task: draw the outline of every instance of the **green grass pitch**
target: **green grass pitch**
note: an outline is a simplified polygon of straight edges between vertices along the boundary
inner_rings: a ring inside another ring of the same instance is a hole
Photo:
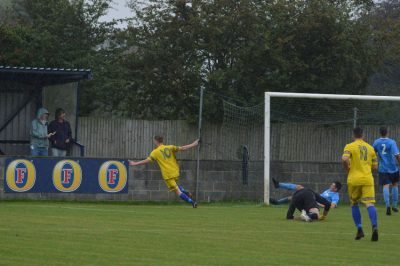
[[[396,265],[398,261],[398,248],[400,244],[399,213],[387,218],[381,205],[378,209],[380,240],[376,244],[370,241],[370,227],[366,210],[362,211],[366,237],[360,241],[354,241],[355,229],[352,222],[350,208],[344,205],[332,211],[326,221],[310,223],[290,221],[285,220],[286,206],[266,207],[250,203],[244,204],[221,203],[200,205],[197,210],[182,204],[120,204],[98,203],[32,202],[0,202],[0,265],[247,265]]]

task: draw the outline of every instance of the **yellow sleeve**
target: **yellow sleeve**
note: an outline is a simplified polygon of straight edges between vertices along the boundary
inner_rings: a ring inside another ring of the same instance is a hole
[[[344,149],[342,157],[351,157],[351,146],[348,144],[347,144]],[[375,156],[376,158],[376,155]]]
[[[148,159],[153,162],[156,161],[156,157],[155,150],[153,150],[150,154],[147,159]]]
[[[179,151],[179,147],[174,145],[171,145],[170,147],[171,151],[175,153]]]

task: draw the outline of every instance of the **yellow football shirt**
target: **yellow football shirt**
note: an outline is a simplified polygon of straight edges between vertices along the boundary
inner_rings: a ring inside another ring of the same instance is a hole
[[[179,166],[176,159],[176,152],[180,149],[176,146],[172,145],[160,145],[160,146],[153,150],[148,158],[149,159],[154,162],[154,161],[157,162],[161,170],[162,175],[165,180],[179,177]]]
[[[347,183],[354,186],[363,185],[374,185],[374,182],[372,172],[372,165],[377,165],[377,157],[373,147],[366,142],[362,140],[358,140],[346,145],[343,153],[343,157],[350,157],[350,170],[348,176]]]

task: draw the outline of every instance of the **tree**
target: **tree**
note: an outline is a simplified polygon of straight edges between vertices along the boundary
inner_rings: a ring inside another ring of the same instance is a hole
[[[0,64],[6,65],[52,67],[85,69],[92,68],[95,77],[94,81],[83,84],[82,105],[81,111],[88,113],[99,106],[95,98],[97,94],[97,88],[107,84],[108,79],[113,79],[106,73],[114,67],[110,62],[114,56],[113,50],[108,48],[105,44],[111,37],[114,32],[114,22],[100,22],[99,18],[107,12],[111,0],[15,0],[9,13],[10,19],[3,21],[0,26]]]
[[[247,0],[234,1],[228,0],[151,0],[144,4],[138,0],[129,0],[133,14],[129,28],[117,31],[112,23],[99,22],[99,18],[107,11],[111,0],[48,0],[17,0],[14,9],[16,20],[13,25],[3,22],[0,28],[1,64],[88,68],[93,68],[95,81],[83,84],[81,107],[84,114],[105,113],[133,118],[156,119],[194,119],[197,114],[199,88],[203,87],[208,92],[205,103],[205,116],[210,120],[221,120],[222,108],[220,98],[214,95],[223,95],[236,99],[241,105],[253,105],[263,102],[263,94],[265,90],[301,92],[361,94],[365,93],[371,75],[381,63],[381,35],[371,25],[372,18],[378,14],[371,0],[295,0],[283,0],[269,1]]]
[[[400,0],[389,0],[378,3],[365,19],[368,20],[373,30],[373,38],[374,44],[380,52],[379,62],[377,65],[376,73],[371,77],[371,82],[368,89],[371,93],[384,94],[389,95],[393,94],[397,95],[399,91],[400,79],[400,9]]]
[[[289,1],[285,0],[271,1],[256,1],[252,0],[232,1],[228,0],[212,1],[153,1],[143,8],[138,1],[133,0],[130,5],[135,13],[136,20],[127,31],[127,49],[134,51],[127,56],[125,63],[130,72],[130,78],[128,113],[136,117],[179,118],[187,118],[197,113],[197,96],[199,87],[205,87],[207,91],[236,98],[241,102],[254,104],[262,102],[263,92],[267,90],[305,92],[340,93],[364,93],[378,54],[369,41],[372,33],[367,22],[361,19],[371,8],[371,1]],[[215,113],[221,113],[221,105],[216,102],[215,97],[209,97],[206,102],[206,117],[215,118]]]

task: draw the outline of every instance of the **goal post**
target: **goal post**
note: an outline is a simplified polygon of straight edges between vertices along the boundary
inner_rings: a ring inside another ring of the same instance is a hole
[[[352,95],[330,94],[322,94],[300,93],[267,92],[265,92],[264,129],[264,204],[269,205],[270,191],[270,171],[271,149],[271,98],[294,98],[313,99],[340,100],[381,101],[400,101],[400,97],[396,96],[385,96],[363,95]]]

